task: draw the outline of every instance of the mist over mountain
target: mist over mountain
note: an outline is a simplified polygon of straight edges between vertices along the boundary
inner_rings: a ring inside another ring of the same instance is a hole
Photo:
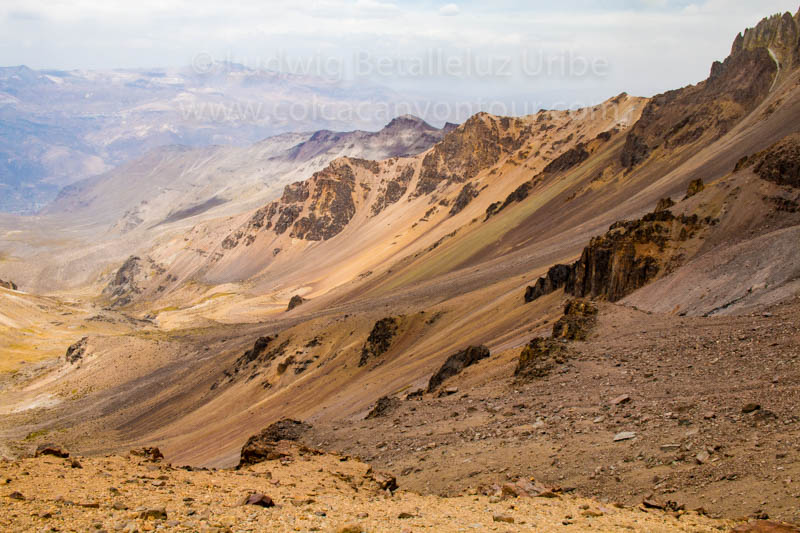
[[[0,212],[33,213],[54,199],[61,188],[82,179],[101,174],[154,148],[167,145],[205,146],[214,145],[244,146],[273,135],[286,132],[311,132],[319,130],[378,129],[392,116],[386,117],[389,102],[398,99],[394,92],[375,86],[345,84],[308,76],[299,76],[255,69],[229,63],[212,63],[201,68],[139,70],[73,71],[33,70],[24,66],[0,68]]]

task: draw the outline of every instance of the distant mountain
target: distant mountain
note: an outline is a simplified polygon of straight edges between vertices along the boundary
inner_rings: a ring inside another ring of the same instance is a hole
[[[283,133],[244,147],[226,146],[191,147],[175,145],[156,148],[106,173],[79,181],[64,188],[55,200],[35,217],[7,215],[0,220],[0,229],[26,228],[23,232],[15,231],[0,237],[0,250],[26,259],[25,263],[15,262],[22,272],[5,265],[27,289],[48,290],[92,281],[94,275],[109,264],[123,259],[156,239],[181,234],[193,226],[209,219],[238,215],[277,198],[288,183],[307,178],[339,157],[383,159],[417,154],[431,147],[456,126],[451,125],[438,129],[413,116],[405,115],[395,119],[377,132],[361,131],[339,132],[323,130],[312,133]]]
[[[291,131],[309,131],[358,127],[376,129],[382,125],[372,121],[370,112],[397,97],[384,89],[360,85],[350,86],[318,79],[252,69],[229,63],[219,63],[203,74],[189,70],[36,71],[24,66],[0,68],[0,212],[33,213],[51,201],[62,187],[85,178],[101,174],[156,147],[177,144],[192,146],[225,145],[245,146],[269,136]],[[348,112],[358,107],[360,116]]]
[[[378,132],[361,131],[339,132],[323,130],[312,133],[287,133],[271,137],[247,147],[216,146],[197,148],[173,145],[156,149],[103,175],[79,181],[64,188],[54,202],[42,211],[43,215],[68,215],[81,223],[110,225],[111,233],[127,233],[137,229],[146,229],[199,215],[220,206],[215,215],[237,214],[278,196],[283,187],[292,181],[306,178],[325,167],[333,159],[344,156],[379,159],[417,154],[426,150],[442,139],[454,126],[438,129],[415,117],[406,115],[393,120]]]

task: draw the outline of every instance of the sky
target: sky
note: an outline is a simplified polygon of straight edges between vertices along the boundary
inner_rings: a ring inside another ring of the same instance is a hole
[[[785,11],[798,12],[799,0],[561,0],[557,2],[533,0],[450,1],[410,0],[236,0],[2,0],[0,7],[0,66],[26,65],[32,68],[86,69],[173,67],[192,65],[201,71],[211,61],[227,61],[258,67],[386,86],[405,94],[430,95],[450,101],[492,100],[542,107],[590,105],[622,92],[646,96],[705,79],[713,61],[726,58],[735,35],[767,15]]]

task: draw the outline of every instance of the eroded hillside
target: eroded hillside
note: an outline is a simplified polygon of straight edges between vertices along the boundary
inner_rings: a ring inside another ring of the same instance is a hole
[[[307,179],[286,185],[280,198],[245,213],[196,225],[191,231],[129,258],[112,277],[99,301],[153,326],[128,335],[92,335],[49,372],[3,395],[13,410],[1,423],[10,454],[23,454],[37,443],[55,439],[74,450],[94,454],[156,444],[174,464],[233,468],[248,437],[287,416],[304,422],[303,444],[367,458],[414,490],[445,495],[490,489],[497,477],[537,479],[585,495],[674,510],[685,504],[721,516],[771,516],[798,522],[798,393],[798,232],[800,228],[797,133],[800,122],[800,74],[794,63],[798,16],[771,17],[736,39],[729,58],[713,66],[708,81],[647,100],[622,94],[592,108],[511,118],[478,114],[421,154],[379,160],[339,157]],[[44,394],[59,399],[44,410],[31,403]]]

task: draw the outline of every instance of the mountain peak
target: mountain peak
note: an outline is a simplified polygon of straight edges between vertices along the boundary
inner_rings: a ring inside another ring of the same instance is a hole
[[[387,124],[384,129],[407,128],[421,128],[433,130],[436,129],[422,119],[412,114],[404,114],[396,117]]]
[[[753,28],[749,28],[738,34],[732,45],[731,56],[746,50],[750,51],[766,47],[775,60],[780,62],[782,68],[792,67],[800,55],[800,48],[797,43],[800,38],[800,10],[794,17],[790,12],[780,13],[764,18]]]

